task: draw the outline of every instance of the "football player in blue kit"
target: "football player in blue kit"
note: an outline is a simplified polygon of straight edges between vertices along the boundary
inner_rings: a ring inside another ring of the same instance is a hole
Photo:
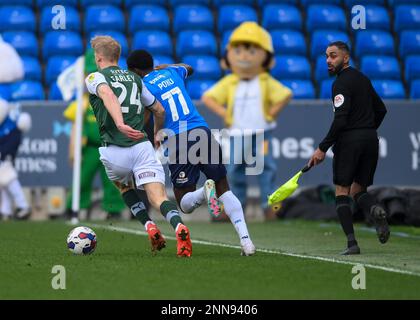
[[[242,255],[249,256],[256,252],[248,231],[241,203],[229,188],[225,167],[222,162],[222,155],[220,146],[213,136],[206,122],[195,107],[185,87],[185,79],[193,73],[192,67],[185,64],[179,64],[161,65],[154,68],[153,56],[145,50],[135,50],[127,57],[127,65],[129,70],[138,74],[143,80],[144,84],[148,89],[160,102],[165,110],[165,138],[163,144],[167,149],[169,157],[169,168],[175,196],[178,203],[183,212],[189,213],[206,201],[210,214],[216,216],[220,215],[222,203],[226,213],[234,226],[240,239]],[[196,189],[196,185],[202,171],[207,179],[203,187]]]

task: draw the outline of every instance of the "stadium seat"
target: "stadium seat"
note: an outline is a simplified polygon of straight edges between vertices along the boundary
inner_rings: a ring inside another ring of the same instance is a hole
[[[320,87],[319,98],[322,99],[332,99],[332,85],[335,79],[335,77],[333,78],[329,78],[322,81],[321,80]]]
[[[41,83],[36,81],[25,80],[11,84],[11,92],[12,90],[11,99],[12,101],[31,100],[45,100],[45,95],[44,90]]]
[[[400,57],[404,59],[407,55],[409,55],[420,54],[420,30],[406,30],[401,32],[400,38],[399,51]]]
[[[167,11],[163,7],[155,5],[138,5],[131,8],[130,12],[129,25],[129,31],[134,32],[140,30],[159,30],[169,32],[169,17]]]
[[[344,3],[348,8],[352,8],[353,6],[360,5],[371,5],[369,4],[380,5],[385,6],[385,0],[344,0]]]
[[[10,31],[2,33],[3,40],[11,44],[17,51],[21,55],[28,55],[38,57],[38,42],[36,38],[34,33],[25,31],[15,32]]]
[[[315,79],[318,83],[319,82],[330,77],[328,71],[328,67],[326,61],[326,56],[324,55],[320,55],[316,58],[315,67]],[[354,61],[350,58],[350,66],[355,67],[355,65]]]
[[[341,31],[333,30],[317,30],[312,33],[311,39],[310,52],[311,59],[317,58],[321,54],[325,54],[328,45],[332,42],[338,41],[342,41],[350,45],[350,40],[347,33]]]
[[[10,84],[6,84],[0,83],[0,97],[1,99],[9,101],[11,98],[11,86]]]
[[[192,79],[197,79],[218,80],[221,76],[221,71],[218,59],[213,56],[209,56],[205,55],[195,56],[190,55],[184,57],[183,62],[193,67],[195,73],[192,75]]]
[[[337,6],[341,5],[341,0],[322,0],[324,1],[314,0],[300,0],[300,4],[305,8],[311,5],[319,4],[321,2],[324,4],[322,5],[337,5]]]
[[[412,5],[419,4],[419,1],[417,0],[388,0],[388,3],[391,8],[394,8],[399,5],[407,5],[405,4]]]
[[[125,56],[121,56],[118,62],[119,67],[122,69],[123,69],[127,70],[128,68],[126,60],[127,58]]]
[[[165,7],[167,4],[167,0],[125,0],[124,3],[125,7],[129,10],[130,10],[132,6],[137,5],[159,5],[163,7]]]
[[[240,24],[245,21],[252,21],[257,22],[257,14],[253,8],[249,6],[243,5],[224,5],[219,8],[218,25],[218,32],[222,33],[227,30],[230,30],[235,28]]]
[[[387,56],[363,56],[361,59],[360,70],[367,76],[371,79],[390,79],[401,80],[401,71],[400,66],[398,61],[395,57]]]
[[[90,47],[90,40],[95,36],[104,35],[108,35],[112,37],[116,40],[118,41],[121,46],[121,53],[123,56],[127,56],[129,52],[129,48],[128,43],[126,36],[122,33],[117,31],[95,31],[90,34],[88,39],[87,40],[87,46]]]
[[[358,57],[369,54],[380,55],[395,55],[394,39],[390,33],[385,31],[378,30],[376,31],[364,30],[362,31],[358,31],[356,34],[355,56]]]
[[[315,90],[311,80],[282,80],[281,83],[285,86],[291,89],[293,93],[293,99],[314,99],[315,97]]]
[[[306,55],[307,50],[306,49],[306,44],[305,39],[302,33],[298,31],[292,30],[276,30],[271,32],[274,50],[277,54],[286,54]]]
[[[262,19],[262,26],[268,30],[279,29],[291,29],[302,30],[302,19],[300,11],[294,6],[291,5],[273,4],[272,5],[268,5],[263,8]]]
[[[75,8],[66,5],[65,10],[65,30],[72,31],[81,31],[81,25],[79,13]],[[43,33],[54,30],[59,30],[57,27],[53,28],[53,19],[56,15],[56,13],[53,13],[52,10],[53,7],[49,6],[45,6],[42,10],[40,21],[40,32]]]
[[[173,64],[174,62],[173,58],[170,56],[160,55],[156,55],[153,57],[154,61],[154,66],[155,66],[163,64]]]
[[[24,74],[24,79],[26,80],[30,80],[41,81],[42,77],[41,65],[38,59],[30,56],[21,56],[22,61],[23,63],[25,75]]]
[[[55,82],[57,78],[60,74],[64,70],[71,65],[76,61],[77,57],[73,56],[68,56],[56,55],[58,56],[53,56],[49,58],[46,65],[45,74],[45,81],[47,85],[49,85],[53,82]]]
[[[186,55],[216,55],[217,51],[217,43],[213,33],[206,31],[190,31],[186,30],[179,33],[177,40],[176,54],[178,57],[182,57]]]
[[[34,3],[34,0],[2,0],[1,3],[1,4],[6,6],[13,5],[22,5],[30,7],[32,7]]]
[[[372,84],[379,96],[384,99],[405,99],[405,91],[403,85],[401,81],[393,80],[372,80]]]
[[[102,5],[114,5],[120,7],[122,6],[123,0],[99,0],[101,1],[95,0],[80,0],[80,4],[82,8],[98,4],[98,2]]]
[[[214,25],[214,20],[213,15],[209,8],[205,6],[199,5],[182,5],[175,8],[173,22],[173,28],[175,33],[184,30],[191,30],[195,29],[213,31]]]
[[[171,7],[176,7],[180,5],[191,4],[197,4],[204,5],[210,7],[212,1],[210,0],[168,0],[169,3]]]
[[[294,79],[309,80],[311,77],[311,67],[306,57],[291,55],[281,55],[275,57],[276,63],[274,67],[271,71],[271,73],[275,78],[280,79],[290,79],[290,80]]]
[[[366,12],[366,29],[384,30],[389,31],[390,31],[390,18],[388,12],[383,6],[373,5],[367,5],[365,6]],[[353,19],[354,14],[350,15]]]
[[[55,82],[51,84],[48,91],[48,100],[63,100],[63,98],[60,90],[56,82]],[[71,100],[73,100],[75,97],[75,95],[74,95]]]
[[[43,58],[45,59],[51,56],[58,55],[70,55],[75,56],[82,55],[84,50],[82,40],[79,34],[71,31],[50,31],[45,35],[43,43]]]
[[[258,0],[256,1],[259,7],[262,7],[266,5],[273,4],[289,4],[297,6],[299,1],[300,0]]]
[[[335,30],[337,29],[346,31],[347,27],[347,21],[343,9],[337,6],[333,5],[311,5],[308,7],[307,14],[306,27],[308,32],[313,32],[314,30],[321,29]]]
[[[411,81],[416,79],[420,79],[420,55],[415,55],[411,56],[408,56],[405,61],[405,78],[407,82],[411,82]]]
[[[394,28],[396,32],[401,32],[402,30],[413,29],[420,29],[420,5],[402,5],[396,7],[395,12]]]
[[[151,54],[155,54],[172,55],[173,51],[171,39],[168,33],[161,31],[137,31],[134,36],[132,46],[132,50],[139,49],[144,49],[150,51]]]
[[[34,13],[31,8],[24,6],[0,6],[0,32],[5,31],[35,31],[36,23],[35,17]]]
[[[216,81],[214,80],[207,80],[203,79],[201,80],[191,80],[187,82],[186,87],[188,92],[190,96],[193,100],[199,100],[204,92],[214,85]]]
[[[420,80],[413,80],[410,87],[410,98],[413,99],[420,99]],[[0,90],[0,96],[1,94],[1,88]]]
[[[35,0],[36,2],[37,7],[41,8],[45,6],[53,6],[58,4],[62,5],[66,7],[68,6],[77,7],[79,0],[62,0],[56,1],[58,0]]]
[[[229,31],[225,31],[222,36],[220,46],[220,56],[224,56],[224,55],[226,51],[226,47],[229,41],[229,39],[233,31],[234,30],[227,30]]]
[[[97,30],[108,30],[124,32],[125,30],[125,18],[121,10],[117,7],[110,5],[96,5],[87,7],[84,20],[84,29],[86,33],[88,33]]]

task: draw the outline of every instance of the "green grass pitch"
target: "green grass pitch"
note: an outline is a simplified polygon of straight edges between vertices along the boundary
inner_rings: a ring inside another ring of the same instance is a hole
[[[91,256],[74,256],[67,250],[65,240],[72,226],[61,222],[14,222],[0,223],[0,299],[206,299],[420,299],[420,229],[403,227],[393,228],[390,241],[385,246],[378,243],[375,232],[361,226],[355,227],[362,252],[360,256],[342,257],[337,254],[345,246],[345,238],[338,224],[301,221],[278,221],[271,223],[255,222],[248,225],[254,242],[259,250],[254,257],[241,257],[236,234],[231,223],[211,223],[197,222],[189,223],[193,244],[193,258],[177,258],[173,231],[165,220],[158,223],[167,239],[167,247],[156,255],[151,254],[148,241],[141,224],[134,222],[104,223],[86,222],[82,224],[94,228],[98,238],[98,247]],[[351,285],[353,277],[352,268],[357,262],[366,266],[366,290],[354,290]],[[52,269],[54,265],[63,265],[66,271],[66,290],[52,290],[51,282],[54,276]]]

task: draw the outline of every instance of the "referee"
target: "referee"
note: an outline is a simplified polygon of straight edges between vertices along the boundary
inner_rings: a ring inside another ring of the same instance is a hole
[[[371,195],[367,193],[367,187],[372,185],[377,164],[379,147],[377,130],[382,122],[387,111],[384,104],[374,89],[369,79],[363,74],[349,65],[350,51],[346,43],[338,41],[329,44],[326,51],[326,55],[329,74],[337,76],[333,84],[332,89],[334,120],[327,135],[319,145],[309,161],[309,166],[317,165],[322,162],[328,149],[332,146],[334,155],[333,162],[333,180],[336,187],[336,210],[344,232],[347,237],[347,248],[341,255],[360,254],[360,250],[354,234],[350,195],[359,207],[369,214],[374,222],[380,243],[387,243],[390,233],[386,218],[386,211],[379,206]]]

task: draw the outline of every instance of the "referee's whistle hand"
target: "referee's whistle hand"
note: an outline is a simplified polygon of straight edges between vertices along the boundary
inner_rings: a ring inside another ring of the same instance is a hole
[[[319,164],[325,159],[325,152],[321,151],[318,147],[310,159],[307,165],[311,167]]]

